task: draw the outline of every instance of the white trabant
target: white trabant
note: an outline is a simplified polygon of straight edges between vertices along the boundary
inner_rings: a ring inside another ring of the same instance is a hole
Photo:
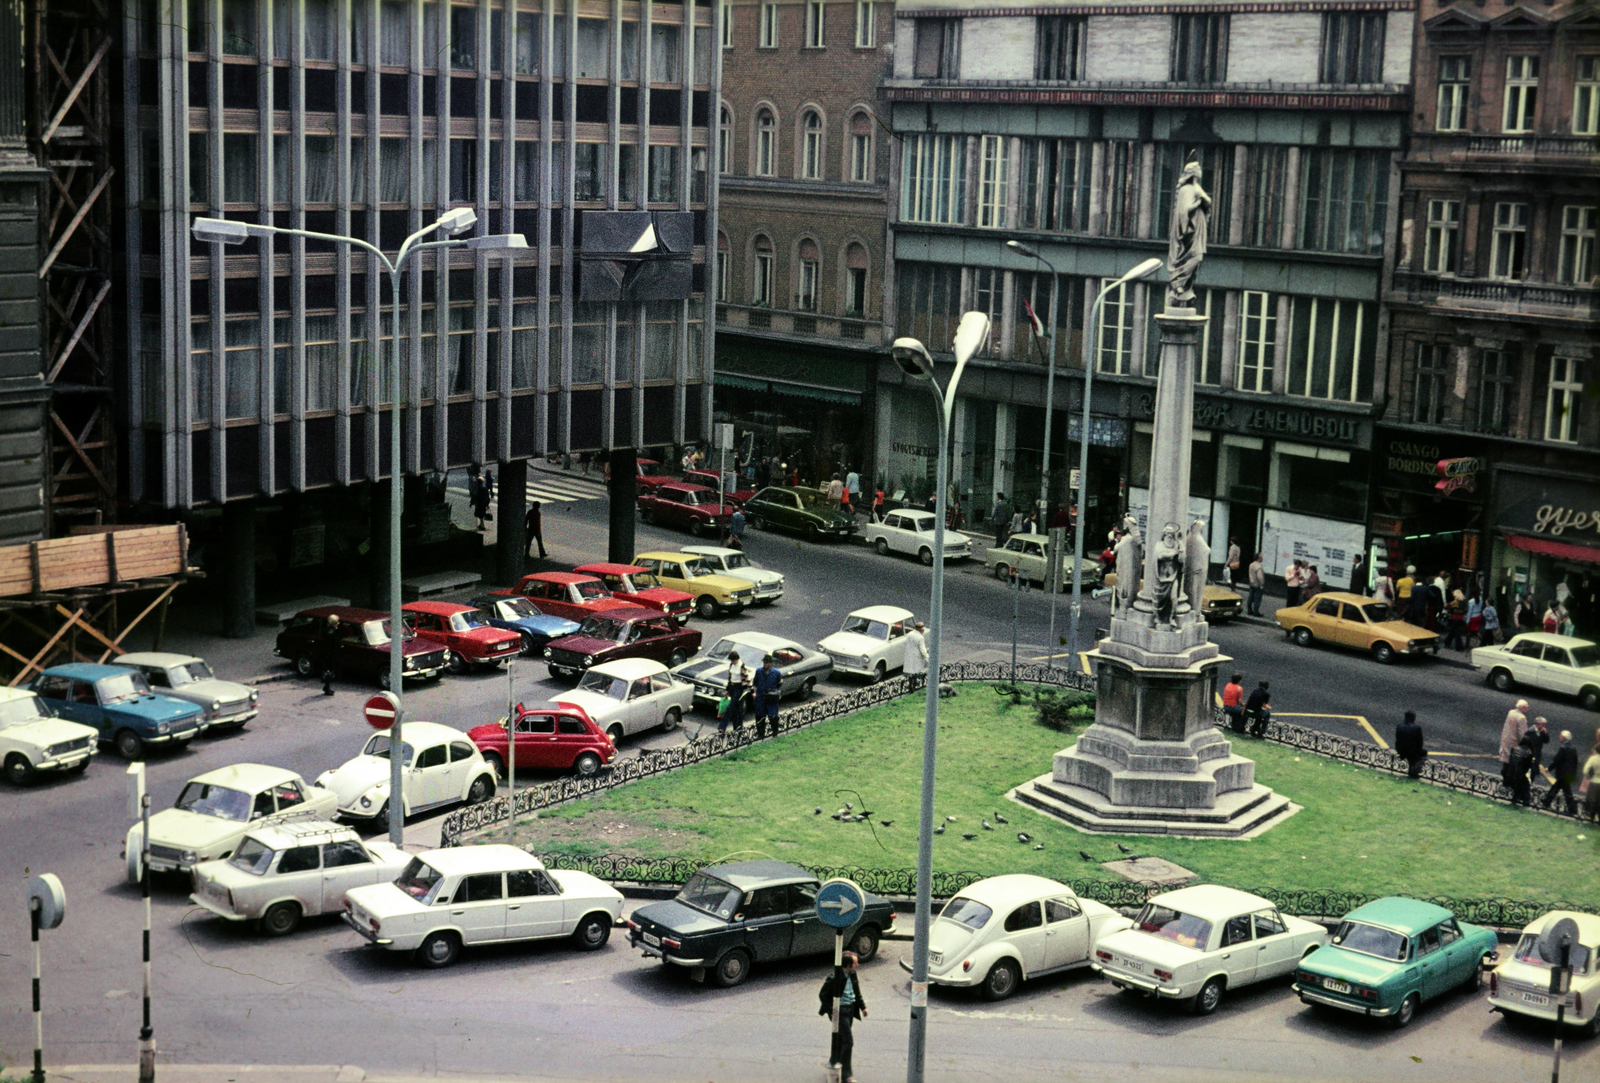
[[[1478,670],[1487,672],[1487,683],[1505,693],[1518,685],[1575,697],[1585,710],[1600,711],[1600,646],[1591,641],[1548,633],[1525,633],[1514,636],[1503,645],[1475,648],[1471,654],[1471,664]]]
[[[1514,952],[1491,972],[1488,1001],[1494,1011],[1555,1022],[1558,1007],[1565,1001],[1564,1023],[1582,1030],[1589,1038],[1600,1037],[1600,916],[1572,911],[1553,911],[1534,920],[1523,929]],[[1540,943],[1542,933],[1562,919],[1569,919],[1576,925],[1578,934],[1571,943],[1568,961],[1572,968],[1569,991],[1563,996],[1550,993],[1555,962],[1546,959]]]
[[[56,717],[36,694],[30,690],[0,687],[0,760],[7,780],[14,785],[26,785],[38,772],[82,771],[97,748],[98,732],[96,728]]]
[[[1095,943],[1093,968],[1120,988],[1169,999],[1187,1001],[1192,1013],[1202,1015],[1216,1010],[1225,990],[1290,974],[1304,955],[1328,943],[1330,934],[1323,926],[1281,913],[1269,900],[1220,885],[1198,885],[1154,896],[1144,906],[1131,928],[1106,935]]]
[[[453,964],[464,946],[515,941],[569,937],[576,948],[592,951],[605,946],[622,909],[622,894],[593,876],[579,871],[546,869],[537,858],[511,845],[486,844],[434,850],[415,855],[393,882],[354,888],[346,893],[344,920],[372,945],[394,951],[414,952],[418,962],[433,968]]]
[[[166,652],[137,652],[122,655],[112,660],[112,664],[139,670],[155,693],[195,703],[202,708],[206,728],[214,730],[240,728],[258,715],[259,691],[249,686],[217,678],[206,661],[195,656]]]
[[[245,762],[197,775],[186,784],[173,806],[150,816],[149,868],[153,872],[173,871],[188,872],[199,862],[230,857],[248,831],[291,817],[312,816],[332,817],[337,799],[331,791],[305,782],[298,774],[283,768]],[[142,824],[135,822],[126,833],[124,854],[129,882],[141,880]]]
[[[997,579],[1010,580],[1010,569],[1014,567],[1032,583],[1045,584],[1049,573],[1050,538],[1046,534],[1015,534],[1010,536],[1003,547],[989,547],[985,550],[987,562]],[[1086,558],[1077,558],[1076,562],[1080,568],[1080,585],[1086,589],[1095,589],[1101,585],[1102,571],[1098,561]],[[1059,559],[1062,591],[1070,591],[1072,582],[1073,554],[1064,550]]]
[[[770,604],[783,596],[785,580],[782,574],[756,565],[740,550],[715,546],[683,546],[682,551],[697,555],[713,574],[730,576],[750,581],[755,587],[754,604]]]
[[[602,663],[587,670],[574,690],[559,695],[553,702],[581,709],[616,745],[623,738],[658,726],[669,732],[677,728],[685,714],[693,709],[694,685],[673,676],[666,666],[652,659],[632,658]]]
[[[936,516],[933,512],[908,509],[887,512],[882,521],[870,524],[864,532],[864,540],[881,556],[891,552],[914,555],[925,565],[933,564]],[[944,537],[944,560],[965,559],[972,553],[972,539],[959,531],[946,530]]]
[[[201,862],[193,868],[192,902],[229,921],[254,921],[259,931],[268,936],[284,936],[296,929],[303,918],[343,911],[345,892],[355,887],[392,881],[409,861],[410,855],[383,840],[363,841],[353,828],[322,819],[294,819],[250,830],[227,860]]]
[[[1003,1000],[1017,990],[1022,981],[1089,965],[1093,943],[1103,936],[1131,927],[1131,921],[1099,902],[1079,898],[1071,888],[1053,880],[1029,874],[1008,874],[981,880],[965,888],[945,905],[930,928],[928,979],[936,985],[978,988],[985,1000]],[[910,956],[901,959],[902,968],[911,971]]]
[[[844,620],[839,631],[821,640],[817,648],[833,659],[833,673],[864,677],[875,683],[882,680],[891,672],[904,668],[906,636],[913,628],[915,615],[910,611],[896,606],[880,605],[865,607],[851,612]]]
[[[407,817],[424,810],[461,802],[479,804],[493,796],[496,787],[495,772],[464,732],[435,722],[407,720],[402,727],[403,804],[402,815]],[[338,816],[350,820],[388,823],[390,800],[390,734],[378,733],[367,739],[360,754],[339,767],[319,775],[317,784],[336,793]]]

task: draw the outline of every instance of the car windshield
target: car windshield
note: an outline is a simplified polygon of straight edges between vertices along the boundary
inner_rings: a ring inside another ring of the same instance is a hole
[[[450,626],[453,631],[464,632],[474,629],[487,626],[487,616],[480,611],[474,610],[450,615]]]
[[[757,649],[747,644],[742,644],[730,637],[719,640],[703,657],[719,660],[727,658],[730,653],[736,650],[741,651],[741,661],[751,657],[760,655]]]
[[[429,865],[419,857],[413,857],[393,884],[415,899],[425,904],[430,904],[443,877],[441,873]]]
[[[597,600],[602,600],[610,596],[608,590],[601,580],[588,580],[574,584],[580,599],[584,601]]]
[[[1539,950],[1539,935],[1532,933],[1523,933],[1515,951],[1514,958],[1518,962],[1546,969],[1552,968],[1555,964],[1545,961]],[[1571,946],[1570,961],[1575,973],[1586,973],[1591,955],[1589,947],[1575,941]]]
[[[362,626],[364,635],[368,644],[374,646],[388,644],[392,637],[392,623],[388,620],[367,622]],[[408,624],[407,630],[409,634],[410,629]]]
[[[800,499],[803,506],[807,508],[816,508],[825,498],[824,494],[814,490],[797,490],[796,492]]]
[[[1388,603],[1375,602],[1366,604],[1360,607],[1368,622],[1373,623],[1381,623],[1391,619]]]
[[[530,602],[521,598],[513,598],[495,603],[495,611],[501,619],[513,620],[541,615],[538,609]]]
[[[679,902],[712,915],[725,918],[730,917],[742,897],[741,890],[702,872],[691,877],[674,899]]]
[[[109,704],[151,694],[151,689],[142,673],[131,672],[104,678],[97,682],[96,686],[103,703]]]
[[[276,852],[253,836],[246,836],[228,862],[229,865],[257,876],[264,875],[270,866]]]
[[[884,640],[888,638],[888,626],[885,622],[873,620],[858,615],[850,615],[844,622],[841,628],[841,632],[856,633],[876,639]]]
[[[1397,932],[1358,922],[1342,921],[1330,942],[1345,949],[1387,960],[1403,961],[1407,955],[1408,938]]]
[[[0,728],[31,722],[41,718],[54,717],[36,696],[23,696],[12,700],[0,703]]]
[[[628,687],[628,681],[592,670],[584,674],[577,687],[578,691],[589,692],[619,701],[625,700]]]
[[[578,634],[588,637],[616,642],[621,640],[626,630],[626,622],[595,616],[585,619]]]
[[[1579,668],[1588,668],[1600,666],[1600,646],[1589,644],[1589,645],[1571,648],[1572,665]]]
[[[1145,904],[1136,921],[1136,926],[1140,931],[1168,939],[1183,946],[1204,950],[1209,942],[1212,924],[1208,921],[1153,902]]]
[[[175,688],[192,683],[214,679],[214,675],[208,664],[202,660],[194,661],[171,667],[167,670],[167,676],[171,687]]]
[[[192,781],[185,786],[174,807],[178,809],[209,815],[222,819],[244,822],[249,820],[252,806],[251,796],[245,792],[212,784]]]
[[[388,734],[377,734],[370,738],[362,754],[388,760],[390,754],[391,743]],[[414,751],[410,743],[403,743],[403,765],[408,765],[413,761]]]
[[[982,929],[994,914],[992,908],[969,898],[958,896],[946,904],[939,915],[940,919],[953,921],[974,930]]]

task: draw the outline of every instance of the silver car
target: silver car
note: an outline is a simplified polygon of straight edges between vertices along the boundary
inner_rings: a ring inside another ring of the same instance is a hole
[[[833,662],[827,655],[803,647],[794,641],[759,632],[736,632],[719,640],[708,650],[696,658],[672,669],[672,675],[693,685],[695,705],[704,703],[713,707],[726,691],[729,654],[739,652],[741,662],[754,670],[759,669],[766,654],[774,655],[774,665],[781,673],[780,698],[796,697],[802,700],[809,698],[818,682],[827,679],[833,671]]]
[[[124,654],[113,660],[113,664],[135,669],[142,673],[153,690],[159,694],[197,704],[205,712],[202,719],[205,729],[239,728],[258,715],[258,691],[248,686],[215,677],[208,663],[199,657],[167,652],[139,652]]]

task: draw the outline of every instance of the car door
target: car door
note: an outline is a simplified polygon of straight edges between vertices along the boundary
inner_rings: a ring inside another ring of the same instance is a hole
[[[445,799],[443,796],[449,773],[448,746],[442,742],[418,751],[411,771],[407,773],[406,796],[412,811],[438,804]]]
[[[1542,683],[1542,644],[1536,641],[1524,639],[1511,649],[1508,661],[1513,677],[1517,682],[1537,686]]]
[[[793,938],[793,927],[787,884],[757,888],[745,893],[735,918],[743,934],[745,942],[756,961],[765,962],[784,960],[790,956]]]
[[[323,844],[321,856],[321,877],[320,912],[329,913],[341,910],[345,893],[353,888],[378,882],[378,866],[359,839],[352,838]]]
[[[1315,636],[1333,643],[1347,646],[1351,644],[1349,630],[1343,627],[1340,617],[1340,603],[1336,600],[1328,598],[1316,599],[1307,621]]]
[[[1544,689],[1574,696],[1579,690],[1581,674],[1572,664],[1568,650],[1564,647],[1552,644],[1545,644],[1543,651],[1541,665]]]
[[[303,912],[309,915],[324,912],[330,908],[324,904],[321,886],[321,861],[320,846],[314,844],[292,847],[286,850],[278,860],[276,891],[290,891],[301,905]],[[342,906],[342,899],[334,905]]]
[[[557,760],[558,735],[556,731],[555,716],[548,714],[528,714],[519,718],[516,751],[516,762],[518,767],[543,768],[558,768],[566,765]]]
[[[1424,930],[1414,938],[1412,943],[1413,955],[1420,972],[1420,987],[1423,999],[1430,999],[1451,988],[1449,958],[1441,945],[1438,926],[1433,926]]]
[[[903,669],[905,653],[905,637],[909,628],[909,621],[896,621],[889,628],[888,639],[884,657],[888,670]]]
[[[1294,970],[1298,962],[1295,939],[1290,933],[1277,909],[1266,909],[1253,914],[1254,933],[1256,948],[1256,980],[1263,980],[1287,974]]]
[[[468,944],[479,943],[503,939],[506,934],[506,906],[502,872],[466,874],[458,881],[449,906],[450,921],[461,931],[463,942]]]
[[[821,920],[816,907],[817,894],[820,886],[816,881],[789,885],[789,917],[792,930],[791,956],[802,956],[833,951],[837,932]]]
[[[451,740],[449,747],[449,770],[442,800],[456,800],[464,798],[471,781],[471,776],[478,767],[474,744],[465,740]]]
[[[1032,537],[1022,538],[1023,554],[1022,566],[1030,580],[1042,582],[1047,579],[1048,572],[1044,542],[1040,539]]]
[[[555,766],[563,769],[572,767],[581,753],[594,747],[594,740],[588,729],[580,719],[568,716],[557,716],[555,740],[548,744]]]
[[[886,535],[891,549],[898,553],[909,553],[915,544],[915,522],[911,517],[902,513],[895,513],[889,516],[886,526]]]
[[[1441,923],[1437,929],[1442,952],[1445,956],[1446,988],[1453,988],[1465,983],[1472,971],[1480,966],[1481,958],[1467,943],[1456,919],[1452,917]]]
[[[72,701],[72,682],[64,677],[44,674],[34,683],[33,690],[42,699],[47,700],[51,710],[60,717],[77,722],[95,726],[101,729],[101,737],[108,736],[97,711],[92,716]]]
[[[337,667],[344,676],[365,675],[377,671],[372,662],[371,653],[363,625],[354,623],[343,623],[340,629],[337,648]],[[386,649],[382,656],[386,668],[388,653]]]
[[[1077,900],[1069,897],[1057,897],[1044,900],[1046,941],[1045,968],[1063,967],[1087,961],[1090,949],[1088,920]]]
[[[1338,640],[1341,644],[1366,649],[1374,642],[1374,632],[1367,623],[1358,606],[1348,603],[1340,603],[1340,618],[1338,622]]]
[[[1252,919],[1250,913],[1227,919],[1221,931],[1217,956],[1227,974],[1229,987],[1247,984],[1256,979],[1257,953],[1253,940]]]
[[[655,712],[656,701],[649,676],[634,679],[630,684],[624,706],[626,720],[624,724],[625,730],[630,735],[641,730],[646,729],[660,721]]]
[[[529,939],[560,936],[566,931],[560,886],[542,870],[511,870],[506,873],[506,919],[505,936],[509,939]]]
[[[1025,974],[1029,975],[1049,967],[1048,933],[1043,916],[1043,904],[1041,900],[1034,900],[1014,907],[1004,920],[1004,941],[1014,947],[1021,958]]]

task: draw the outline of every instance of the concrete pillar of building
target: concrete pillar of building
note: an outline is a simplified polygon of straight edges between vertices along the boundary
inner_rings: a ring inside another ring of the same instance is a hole
[[[875,485],[879,482],[887,495],[893,493],[895,479],[888,476],[888,464],[892,461],[891,454],[893,435],[893,415],[896,397],[903,393],[902,387],[880,385],[875,398],[875,460],[883,477],[875,477]]]
[[[390,592],[389,548],[391,507],[390,486],[388,478],[369,484],[369,547],[365,562],[368,570],[369,604],[371,608],[387,611],[391,605]]]
[[[1015,405],[1008,402],[996,403],[994,453],[993,486],[996,492],[1005,494],[1008,502],[1015,502],[1014,482],[1015,436]]]
[[[251,500],[236,500],[223,505],[224,573],[223,619],[221,633],[226,638],[248,638],[254,633],[256,601],[255,536],[255,502]]]
[[[631,561],[635,551],[635,525],[637,454],[635,447],[612,449],[610,456],[610,475],[609,488],[610,506],[608,560],[617,563],[626,563]]]
[[[526,491],[528,464],[526,459],[500,463],[497,472],[497,551],[496,556],[497,582],[504,585],[515,584],[523,575],[527,547],[526,520],[527,495]]]
[[[973,514],[972,501],[969,497],[972,482],[971,437],[972,418],[968,399],[958,396],[954,405],[951,428],[950,467],[949,474],[952,490],[962,500],[965,513],[970,520]],[[988,494],[978,494],[977,501],[983,503]]]

